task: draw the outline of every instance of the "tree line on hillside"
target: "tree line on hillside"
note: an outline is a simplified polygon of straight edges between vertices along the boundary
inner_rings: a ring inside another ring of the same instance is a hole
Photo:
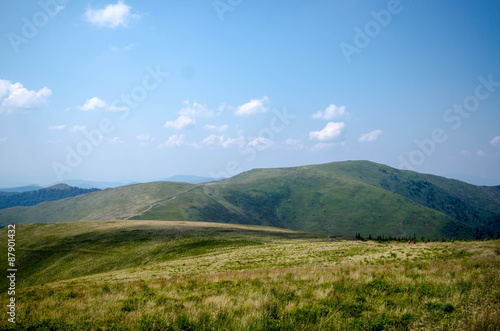
[[[100,189],[86,189],[68,186],[68,188],[62,189],[53,189],[49,188],[26,192],[20,193],[12,193],[5,195],[0,195],[0,209],[3,209],[18,206],[33,206],[46,201],[51,201],[63,199],[97,191]]]
[[[440,242],[447,242],[457,240],[457,241],[476,240],[480,239],[485,240],[489,240],[490,238],[489,236],[485,236],[481,238],[467,238],[459,237],[458,239],[441,236],[441,238],[432,237],[428,238],[422,236],[419,241],[416,235],[410,236],[390,236],[378,235],[375,239],[371,234],[366,238],[362,237],[360,233],[356,233],[354,238],[364,241],[369,240],[381,242]],[[491,237],[495,240],[499,240],[499,236],[500,235],[496,234]]]

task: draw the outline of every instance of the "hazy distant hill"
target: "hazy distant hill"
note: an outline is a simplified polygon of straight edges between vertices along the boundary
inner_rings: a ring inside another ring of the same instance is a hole
[[[7,195],[0,195],[0,209],[3,209],[18,206],[33,206],[46,201],[51,201],[58,200],[98,191],[98,189],[85,189],[74,187],[64,184],[58,184],[50,187],[19,193],[11,193]]]
[[[348,161],[318,165],[273,169],[255,169],[225,180],[204,184],[193,184],[174,182],[158,182],[126,186],[93,193],[65,200],[43,203],[34,207],[17,207],[0,211],[1,224],[16,223],[117,219],[182,220],[264,225],[303,231],[341,235],[353,235],[360,232],[363,236],[373,235],[398,236],[414,235],[421,236],[478,238],[500,234],[500,187],[480,187],[441,177],[399,170],[383,165],[365,161]]]
[[[38,185],[30,185],[26,186],[9,188],[1,188],[0,190],[0,194],[5,193],[19,193],[23,192],[32,191],[40,189],[44,188],[43,187]]]
[[[168,181],[183,182],[195,184],[204,183],[210,182],[222,179],[222,178],[215,179],[213,178],[208,177],[204,177],[188,175],[177,175],[165,179],[163,180]]]

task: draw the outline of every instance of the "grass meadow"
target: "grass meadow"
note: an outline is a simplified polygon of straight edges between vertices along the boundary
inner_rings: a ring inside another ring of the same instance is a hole
[[[17,230],[17,249],[20,272],[16,292],[16,324],[8,323],[6,314],[1,318],[0,330],[453,330],[500,330],[500,241],[408,243],[362,241],[262,227],[206,223],[132,221],[109,221],[21,225]],[[7,302],[7,291],[2,289],[1,300]],[[0,234],[3,243],[6,235],[4,228]]]

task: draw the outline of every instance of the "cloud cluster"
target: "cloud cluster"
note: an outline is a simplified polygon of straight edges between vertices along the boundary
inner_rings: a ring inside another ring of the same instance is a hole
[[[89,22],[100,27],[107,27],[113,29],[119,27],[126,27],[131,20],[140,18],[140,15],[134,14],[131,13],[131,7],[126,5],[122,1],[118,1],[118,3],[108,5],[102,9],[94,9],[88,8],[84,15],[85,19]]]
[[[211,134],[203,140],[203,144],[208,145],[219,145],[223,147],[224,148],[228,148],[233,146],[237,144],[239,140],[232,138],[231,138],[224,134],[219,135],[213,134]]]
[[[19,82],[13,84],[8,80],[4,80],[0,79],[0,114],[10,114],[25,109],[34,109],[40,107],[46,103],[48,98],[53,93],[49,88],[45,87],[37,91],[27,89]]]
[[[346,113],[345,108],[345,106],[337,106],[333,104],[331,104],[323,111],[318,111],[312,115],[312,118],[315,119],[331,120],[343,117]]]

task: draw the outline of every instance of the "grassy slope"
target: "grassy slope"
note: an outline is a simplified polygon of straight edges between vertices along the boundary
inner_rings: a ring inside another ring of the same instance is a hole
[[[151,206],[158,202],[199,187],[193,184],[169,182],[152,182],[154,183],[132,185],[105,190],[72,198],[51,202],[43,203],[33,207],[16,207],[3,210],[0,211],[0,226],[15,223],[52,222],[116,219],[125,218],[139,214]]]
[[[185,212],[183,216],[185,220],[264,225],[320,233],[350,235],[360,232],[363,236],[374,235],[410,236],[414,234],[425,237],[450,235],[443,230],[449,224],[456,223],[452,219],[443,214],[420,205],[408,199],[380,188],[331,172],[325,173],[313,167],[300,167],[283,169],[259,169],[236,176],[230,180],[217,183],[186,195],[181,199],[163,202],[134,219],[169,219],[172,215],[172,211],[180,208]]]
[[[341,241],[323,236],[271,228],[209,223],[137,221],[104,221],[93,222],[19,225],[16,230],[18,269],[17,292],[17,329],[49,329],[184,330],[188,329],[269,330],[305,329],[309,330],[382,329],[396,330],[419,329],[493,330],[500,327],[500,241],[415,244],[409,244]],[[0,329],[7,329],[11,326],[4,315],[0,321]],[[1,229],[0,242],[6,242],[6,229]],[[7,293],[1,290],[0,301],[5,302]]]
[[[500,187],[479,187],[439,177],[394,169],[387,166],[365,161],[348,161],[293,168],[257,169],[243,173],[225,181],[199,185],[169,182],[160,182],[127,186],[52,203],[46,203],[30,208],[13,208],[0,211],[0,225],[11,223],[47,222],[110,219],[145,219],[201,221],[265,225],[322,233],[352,235],[359,232],[363,235],[407,236],[415,234],[419,237],[450,237],[479,238],[500,233]]]

